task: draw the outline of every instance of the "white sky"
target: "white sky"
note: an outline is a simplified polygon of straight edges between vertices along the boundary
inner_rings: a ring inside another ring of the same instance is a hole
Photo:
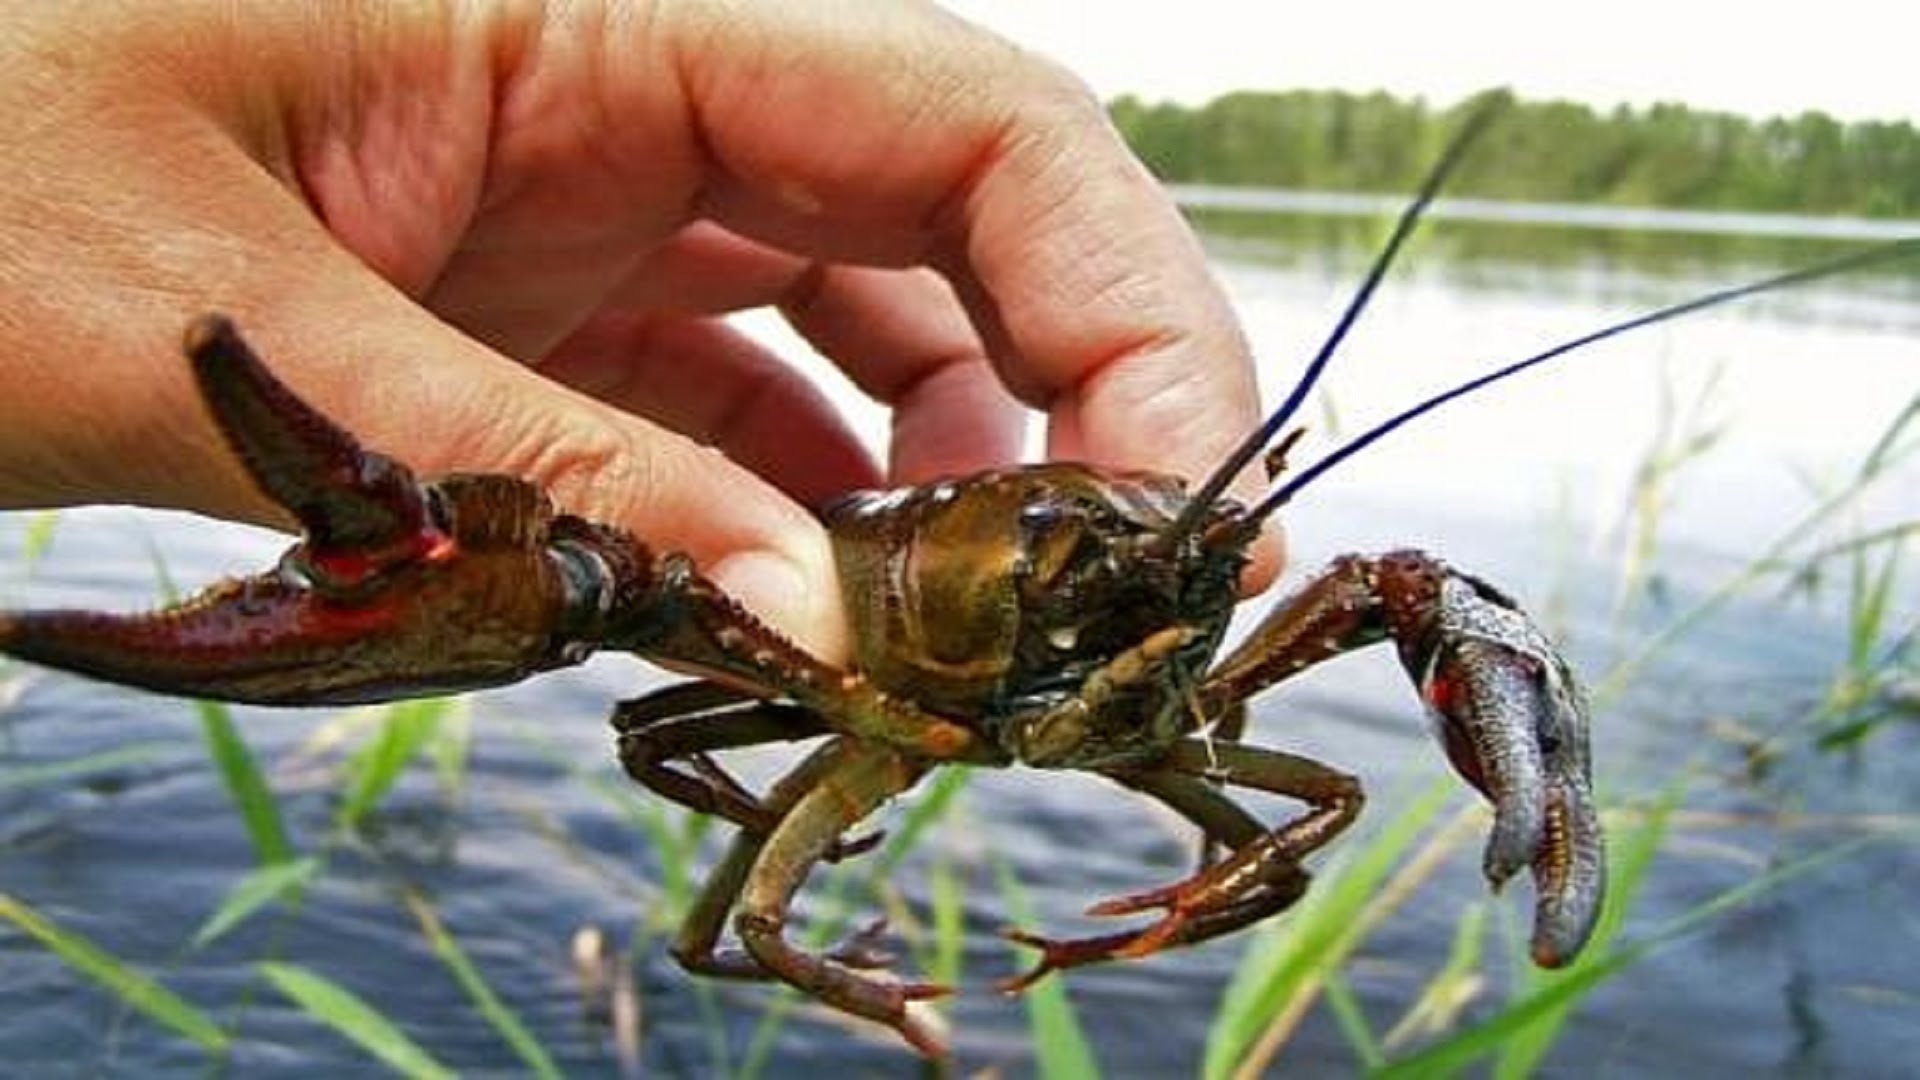
[[[1826,0],[1772,4],[1762,0],[1583,0],[1577,4],[1550,0],[1313,0],[941,0],[948,8],[1067,64],[1106,98],[1124,92],[1194,104],[1229,90],[1322,87],[1418,94],[1445,105],[1489,86],[1506,85],[1527,98],[1566,97],[1602,106],[1665,100],[1762,116],[1820,108],[1844,119],[1920,119],[1920,5],[1910,0]]]

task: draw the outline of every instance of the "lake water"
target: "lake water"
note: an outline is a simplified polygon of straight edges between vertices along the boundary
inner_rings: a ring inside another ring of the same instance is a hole
[[[1920,387],[1920,279],[1911,272],[1832,280],[1610,341],[1432,416],[1335,473],[1288,512],[1297,578],[1337,552],[1425,545],[1519,593],[1606,691],[1593,733],[1603,800],[1623,823],[1660,791],[1684,790],[1672,829],[1625,921],[1623,941],[1650,941],[1703,901],[1823,850],[1846,853],[1668,942],[1582,1003],[1547,1063],[1553,1076],[1900,1076],[1920,1057],[1920,861],[1915,849],[1920,763],[1914,704],[1853,755],[1814,751],[1809,722],[1845,652],[1845,562],[1825,563],[1824,590],[1812,597],[1766,575],[1619,679],[1617,665],[1750,564],[1847,479]],[[204,951],[187,942],[254,860],[186,704],[13,667],[0,674],[0,890],[155,973],[180,995],[240,1028],[233,1068],[246,1077],[365,1071],[365,1057],[260,986],[253,965],[266,956],[310,966],[362,994],[444,1062],[475,1074],[515,1074],[514,1059],[435,958],[398,893],[415,887],[569,1073],[613,1073],[605,1031],[582,1018],[566,948],[576,927],[598,924],[623,941],[662,903],[662,860],[621,803],[604,717],[611,702],[658,683],[658,675],[621,657],[473,699],[473,759],[466,791],[450,806],[425,774],[409,779],[364,835],[341,843],[298,913],[262,916]],[[1312,453],[1434,390],[1632,313],[1829,256],[1835,240],[1607,230],[1566,220],[1552,227],[1450,223],[1415,245],[1349,343],[1314,408]],[[1011,772],[975,776],[959,810],[893,878],[909,914],[927,912],[935,857],[953,867],[964,890],[965,972],[952,1012],[959,1071],[1027,1075],[1034,1067],[1021,1005],[991,992],[1014,962],[993,933],[1011,920],[993,877],[999,859],[1019,877],[1042,927],[1071,930],[1087,902],[1180,876],[1191,845],[1162,815],[1089,779]],[[31,581],[18,574],[26,519],[0,516],[0,601],[128,608],[154,595],[154,553],[186,584],[267,564],[279,538],[163,514],[100,508],[68,514]],[[1259,215],[1206,213],[1217,262],[1278,396],[1354,287],[1377,221]],[[0,925],[0,1073],[133,1075],[202,1069],[201,1052],[126,1009],[11,928]],[[1260,700],[1252,738],[1325,759],[1365,778],[1374,822],[1445,770],[1393,662],[1372,654],[1345,659]],[[1066,985],[1101,1062],[1112,1076],[1190,1075],[1249,934],[1158,958],[1074,972]],[[694,987],[653,936],[635,950],[649,1075],[704,1076],[740,1059],[771,993],[758,987]],[[1464,847],[1362,947],[1346,975],[1357,1005],[1377,1032],[1392,1026],[1444,961],[1462,911],[1486,898],[1472,846]],[[326,752],[306,744],[331,714],[242,709],[237,715],[281,792],[298,846],[319,849],[339,803]],[[804,1007],[781,1029],[771,1071],[912,1072],[898,1045]],[[1920,520],[1920,469],[1907,460],[1796,551]],[[1714,434],[1660,485],[1649,559],[1632,561],[1636,475],[1652,446]],[[1355,1055],[1328,1009],[1317,1007],[1278,1058],[1305,1076],[1357,1072]],[[1497,905],[1484,987],[1461,1007],[1466,1021],[1498,1005],[1511,972],[1504,941],[1525,918],[1523,887]],[[54,783],[38,771],[111,750],[124,757]],[[1920,589],[1895,593],[1888,625],[1912,631]],[[866,431],[884,419],[849,401]]]

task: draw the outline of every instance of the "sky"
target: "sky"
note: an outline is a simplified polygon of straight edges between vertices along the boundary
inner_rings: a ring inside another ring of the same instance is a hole
[[[942,0],[944,6],[1069,66],[1106,98],[1122,93],[1195,105],[1231,89],[1331,88],[1390,91],[1448,104],[1489,86],[1506,85],[1527,98],[1564,98],[1601,106],[1669,101],[1760,116],[1819,108],[1843,119],[1920,119],[1920,7],[1907,0],[1827,0],[1769,5],[1762,0],[1611,0],[1568,3],[1549,0],[1446,0],[1439,2],[1236,0]]]

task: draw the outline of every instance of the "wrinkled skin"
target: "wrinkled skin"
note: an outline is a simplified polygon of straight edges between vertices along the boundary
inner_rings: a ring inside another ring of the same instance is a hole
[[[726,817],[741,830],[675,944],[688,969],[721,977],[780,978],[834,1006],[893,1027],[925,1054],[944,1052],[939,1038],[910,1005],[946,989],[888,978],[867,933],[820,955],[795,947],[784,934],[788,906],[815,863],[857,855],[871,841],[847,836],[870,813],[944,762],[1091,770],[1161,802],[1192,821],[1226,854],[1180,882],[1094,905],[1101,916],[1160,912],[1139,928],[1070,941],[1014,934],[1042,954],[1034,969],[1006,985],[1016,991],[1053,970],[1205,941],[1285,910],[1309,883],[1302,860],[1341,832],[1361,809],[1355,778],[1305,758],[1240,742],[1246,698],[1334,655],[1391,640],[1429,710],[1450,761],[1495,807],[1484,872],[1495,886],[1530,868],[1538,897],[1531,951],[1541,965],[1566,964],[1590,936],[1604,891],[1601,831],[1591,798],[1586,706],[1569,668],[1523,613],[1497,590],[1418,551],[1342,558],[1278,603],[1242,644],[1216,659],[1258,518],[1228,499],[1195,510],[1178,479],[1046,464],[846,498],[823,515],[835,542],[857,659],[844,669],[815,658],[757,620],[678,554],[657,552],[627,531],[556,512],[536,485],[491,473],[418,482],[404,465],[369,450],[278,382],[222,318],[191,327],[186,346],[204,402],[261,491],[299,520],[306,535],[273,569],[144,617],[39,611],[0,613],[0,649],[29,660],[164,692],[277,705],[375,701],[505,683],[617,648],[700,678],[621,705],[614,716],[623,765],[638,782],[697,811]],[[820,736],[826,740],[764,795],[745,790],[708,756],[731,747]],[[1279,793],[1306,803],[1301,815],[1269,828],[1231,800],[1229,786]],[[742,949],[720,946],[729,915]]]

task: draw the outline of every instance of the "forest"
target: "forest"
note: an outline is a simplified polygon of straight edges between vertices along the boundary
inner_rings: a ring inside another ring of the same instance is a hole
[[[1668,103],[1600,110],[1574,102],[1520,100],[1508,95],[1509,107],[1451,187],[1459,195],[1536,201],[1895,218],[1920,217],[1920,131],[1907,121],[1842,121],[1818,111],[1762,119]],[[1463,112],[1465,104],[1442,106],[1380,92],[1299,91],[1230,93],[1197,108],[1122,97],[1109,104],[1114,122],[1145,162],[1166,182],[1402,193],[1414,184]]]

